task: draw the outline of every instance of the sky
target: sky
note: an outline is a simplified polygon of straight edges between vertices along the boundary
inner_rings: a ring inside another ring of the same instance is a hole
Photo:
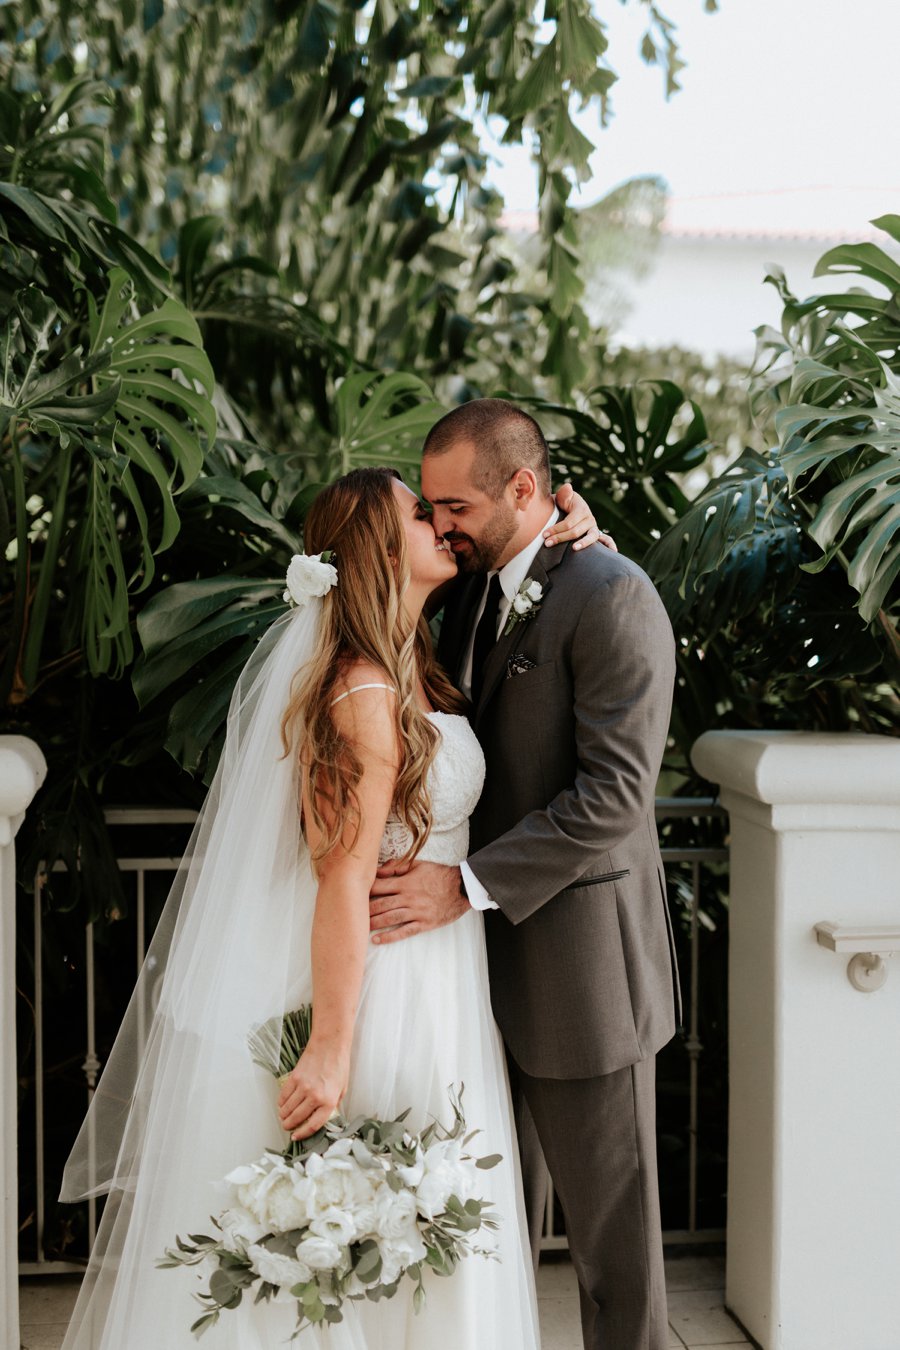
[[[682,57],[681,90],[666,102],[662,72],[643,63],[637,53],[644,28],[642,5],[632,0],[625,6],[604,0],[601,9],[610,31],[610,62],[621,78],[612,91],[614,116],[608,128],[599,129],[596,114],[584,114],[581,125],[599,145],[592,159],[593,177],[573,200],[588,205],[626,178],[641,174],[662,174],[675,198],[746,193],[781,197],[766,212],[766,221],[782,214],[789,229],[802,229],[805,223],[840,232],[864,226],[883,192],[886,209],[900,210],[900,133],[897,110],[898,58],[900,54],[900,0],[721,0],[718,13],[705,13],[702,0],[662,0],[661,9],[677,23]],[[535,176],[526,151],[501,146],[492,177],[505,194],[508,211],[529,210],[535,206]]]

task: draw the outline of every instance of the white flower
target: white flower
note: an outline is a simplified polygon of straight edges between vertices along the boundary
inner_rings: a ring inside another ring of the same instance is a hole
[[[540,605],[543,594],[542,584],[527,576],[520,585],[511,603],[508,619],[504,629],[504,635],[509,634],[516,623],[524,622],[533,617]]]
[[[294,1285],[308,1282],[312,1277],[312,1268],[301,1260],[297,1260],[280,1253],[273,1252],[262,1246],[255,1244],[248,1248],[248,1257],[254,1270],[263,1279],[284,1288],[289,1288]]]
[[[467,1165],[461,1161],[461,1143],[457,1140],[446,1140],[432,1145],[425,1153],[425,1175],[416,1190],[416,1196],[419,1213],[431,1221],[444,1210],[448,1199],[453,1195],[464,1202],[472,1192],[471,1164]]]
[[[302,1166],[292,1166],[285,1159],[266,1155],[255,1163],[235,1168],[225,1179],[235,1189],[238,1206],[260,1225],[264,1225],[263,1231],[283,1231],[305,1225],[314,1212],[315,1204],[314,1185],[304,1174]]]
[[[383,1174],[360,1166],[352,1155],[346,1157],[339,1155],[313,1155],[307,1160],[306,1169],[307,1175],[314,1183],[314,1191],[310,1201],[310,1216],[317,1216],[332,1207],[348,1211],[371,1202],[376,1188],[383,1184]]]
[[[424,1157],[420,1146],[416,1151],[415,1163],[408,1165],[397,1164],[395,1170],[397,1174],[405,1184],[415,1190],[424,1175]]]
[[[236,1186],[242,1186],[252,1183],[260,1174],[260,1170],[257,1166],[250,1164],[239,1166],[225,1176],[225,1181]]]
[[[308,1178],[302,1176],[297,1178],[279,1177],[278,1181],[266,1193],[263,1212],[260,1217],[266,1217],[273,1231],[285,1231],[305,1225],[311,1217],[314,1201],[313,1185]]]
[[[402,1190],[395,1193],[386,1186],[375,1200],[375,1229],[380,1238],[397,1238],[403,1235],[415,1219],[417,1211],[416,1197],[409,1190]]]
[[[323,597],[338,581],[338,572],[331,563],[322,560],[322,555],[294,554],[286,573],[286,588],[283,597],[288,603],[297,606],[303,606],[312,598]]]
[[[315,1270],[334,1270],[338,1265],[342,1256],[342,1249],[333,1240],[315,1235],[309,1235],[300,1242],[297,1249],[297,1260]]]
[[[382,1262],[381,1283],[392,1284],[410,1266],[425,1259],[427,1255],[427,1249],[415,1221],[411,1221],[401,1233],[393,1237],[382,1237],[377,1240]]]
[[[335,1207],[331,1207],[312,1218],[309,1225],[309,1232],[313,1235],[329,1239],[343,1247],[358,1238],[358,1214]]]
[[[229,1248],[233,1250],[236,1241],[242,1241],[246,1243],[255,1243],[269,1231],[268,1225],[258,1221],[254,1215],[244,1208],[232,1208],[225,1211],[219,1218],[219,1223],[222,1229]]]

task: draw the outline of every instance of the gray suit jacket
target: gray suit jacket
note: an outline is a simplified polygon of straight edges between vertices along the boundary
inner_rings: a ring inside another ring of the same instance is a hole
[[[654,794],[669,724],[674,678],[674,641],[668,618],[649,577],[631,560],[599,547],[578,551],[560,545],[542,549],[528,574],[544,587],[540,608],[500,639],[488,657],[474,724],[487,759],[486,785],[471,822],[470,866],[501,909],[485,915],[493,1009],[511,1054],[526,1073],[539,1077],[576,1078],[606,1074],[654,1054],[673,1035],[678,999],[674,947],[654,817]],[[458,678],[471,620],[472,600],[484,587],[482,578],[472,578],[448,602],[438,653],[447,671]]]

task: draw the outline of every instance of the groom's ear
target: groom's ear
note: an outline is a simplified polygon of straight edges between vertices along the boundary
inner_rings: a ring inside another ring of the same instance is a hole
[[[520,468],[512,477],[510,481],[513,488],[515,504],[517,509],[526,509],[535,499],[538,489],[536,474],[530,468]]]

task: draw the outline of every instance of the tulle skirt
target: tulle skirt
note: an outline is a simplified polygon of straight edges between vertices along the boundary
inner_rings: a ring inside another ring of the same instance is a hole
[[[452,1124],[448,1090],[461,1085],[468,1128],[481,1130],[471,1146],[476,1154],[501,1153],[503,1162],[483,1174],[483,1193],[501,1217],[495,1240],[499,1261],[469,1255],[448,1278],[425,1272],[426,1306],[418,1315],[412,1308],[413,1281],[404,1279],[392,1300],[346,1302],[342,1324],[303,1330],[295,1345],[325,1350],[539,1350],[539,1330],[518,1159],[502,1042],[490,1009],[482,918],[472,911],[452,925],[390,945],[369,948],[355,1035],[346,1113],[392,1118],[409,1106],[409,1128],[418,1131],[434,1118]],[[198,1056],[196,1047],[186,1047],[181,1099],[170,1117],[147,1121],[156,1156],[144,1159],[134,1189],[110,1193],[92,1262],[62,1350],[187,1350],[197,1343],[188,1328],[203,1310],[191,1296],[208,1285],[199,1268],[157,1269],[154,1262],[179,1234],[210,1232],[209,1217],[227,1206],[221,1179],[234,1167],[285,1141],[277,1117],[275,1080],[249,1062],[241,1026],[229,1026],[225,1011],[221,1039]],[[247,1298],[237,1310],[224,1312],[202,1339],[209,1350],[273,1350],[288,1343],[297,1323],[293,1304],[254,1304]],[[288,1009],[310,999],[307,934],[300,924],[289,966],[300,972],[287,994]],[[259,1018],[274,1011],[261,995]]]

